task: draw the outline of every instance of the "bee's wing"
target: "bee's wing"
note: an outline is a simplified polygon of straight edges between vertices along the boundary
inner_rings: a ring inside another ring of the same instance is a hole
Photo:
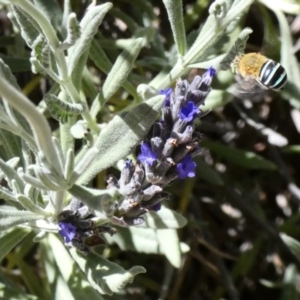
[[[228,90],[228,92],[232,94],[236,97],[242,99],[243,99],[247,98],[252,100],[257,101],[263,98],[267,93],[267,89],[263,89],[254,79],[248,78],[247,80],[237,75],[235,75],[237,83],[231,86]]]

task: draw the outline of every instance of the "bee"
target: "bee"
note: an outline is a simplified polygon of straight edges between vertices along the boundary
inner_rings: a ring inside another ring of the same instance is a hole
[[[284,67],[280,64],[258,53],[247,53],[249,54],[237,55],[231,64],[231,66],[233,73],[238,75],[245,81],[257,83],[262,89],[267,90],[271,90],[278,91],[282,90],[287,81],[287,75]]]

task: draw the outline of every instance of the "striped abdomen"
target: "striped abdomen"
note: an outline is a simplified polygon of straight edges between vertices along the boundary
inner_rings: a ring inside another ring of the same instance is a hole
[[[268,89],[276,90],[280,90],[283,88],[287,81],[287,75],[285,70],[283,66],[280,64],[274,61],[269,59],[262,65],[257,82],[264,87]]]

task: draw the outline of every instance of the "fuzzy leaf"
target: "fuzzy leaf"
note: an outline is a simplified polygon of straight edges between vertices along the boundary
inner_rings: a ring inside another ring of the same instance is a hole
[[[5,143],[5,150],[7,153],[8,158],[16,157],[20,157],[22,166],[23,161],[22,157],[21,140],[19,137],[9,131],[0,129],[0,140]],[[12,86],[18,90],[20,90],[15,77],[12,73],[8,66],[4,63],[2,59],[0,59],[0,77],[6,79]],[[32,133],[28,123],[25,119],[18,111],[12,110],[16,120],[14,121],[21,125],[23,129],[29,133]],[[1,99],[0,103],[2,103]]]
[[[169,261],[175,268],[179,268],[181,264],[181,259],[180,242],[177,231],[173,229],[164,229],[160,230],[157,230],[157,237],[158,239],[160,252],[164,254]],[[169,250],[172,249],[171,251]]]
[[[90,57],[98,68],[105,73],[108,74],[111,69],[113,65],[102,48],[98,42],[94,39],[91,44],[90,51],[89,53]],[[136,90],[135,88],[129,81],[125,80],[122,85],[127,91],[135,97],[136,97]]]
[[[20,8],[17,6],[11,5],[14,16],[15,17],[20,28],[21,34],[23,38],[29,47],[32,47],[33,44],[36,39],[39,35],[40,31],[40,28],[37,22],[33,19],[25,12]]]
[[[31,212],[36,213],[42,215],[48,215],[46,211],[42,208],[40,207],[36,204],[30,199],[24,195],[17,195],[17,198],[18,200],[25,209]]]
[[[1,170],[5,175],[8,181],[15,180],[17,184],[21,191],[25,190],[24,189],[24,184],[23,180],[19,177],[18,173],[8,164],[2,160],[0,158],[0,168]]]
[[[129,250],[135,251],[139,253],[156,254],[160,254],[165,255],[173,265],[177,267],[180,260],[181,253],[189,252],[189,247],[185,244],[180,242],[178,236],[177,231],[172,229],[167,229],[157,230],[150,228],[142,228],[139,226],[132,226],[128,228],[119,227],[117,233],[112,236],[105,234],[106,241],[110,244],[116,243],[122,251]],[[166,253],[174,248],[176,249],[174,255]],[[164,242],[169,241],[169,246]],[[161,241],[164,239],[166,241]]]
[[[156,119],[156,118],[164,100],[164,96],[159,95],[152,98],[134,108],[123,117],[119,116],[115,116],[112,120],[101,132],[93,147],[88,151],[82,159],[82,161],[87,160],[90,156],[89,151],[97,149],[98,155],[79,179],[77,183],[80,184],[89,182],[94,176],[102,170],[112,165],[132,152],[145,136]]]
[[[57,97],[56,96],[51,94],[46,94],[48,95],[45,95],[43,100],[44,100],[50,113],[53,118],[63,123],[67,122],[69,117],[75,116],[80,114],[84,111],[85,107],[83,104],[72,104],[61,100]]]
[[[87,274],[87,278],[90,283],[96,290],[102,294],[106,294],[111,295],[114,293],[118,293],[122,291],[128,283],[132,283],[135,276],[141,273],[145,273],[146,271],[143,267],[139,266],[134,266],[127,270],[124,269],[120,266],[114,263],[109,261],[104,258],[93,253],[90,254],[87,259],[82,257],[78,255],[78,252],[74,249],[70,249],[70,253],[81,269],[81,270]]]
[[[69,56],[68,62],[69,74],[71,74],[76,66],[77,62],[81,56],[86,50],[88,46],[97,32],[98,28],[107,12],[112,8],[112,4],[108,2],[104,4],[96,6],[90,8],[85,15],[80,23],[81,31],[81,35],[73,47],[70,48],[68,52],[68,58]]]
[[[6,201],[13,201],[13,202],[17,201],[17,200],[13,194],[9,191],[3,187],[0,187],[0,198]]]
[[[140,273],[144,273],[146,270],[140,266],[133,267],[127,271],[118,265],[105,259],[105,258],[94,253],[90,253],[87,257],[84,257],[73,248],[71,248],[70,253],[73,258],[82,271],[86,276],[91,286],[101,294],[106,294],[111,295],[122,291],[126,284],[132,282],[135,276]],[[61,269],[62,274],[66,282],[74,280],[73,275],[74,266],[71,265],[72,260],[70,260],[68,253],[63,245],[56,236],[50,234],[49,240],[54,252],[58,265]],[[92,299],[100,299],[98,298],[89,298]],[[85,281],[84,284],[86,286]]]
[[[60,290],[66,299],[70,299],[79,300],[86,299],[105,300],[89,283],[86,278],[84,273],[80,271],[66,248],[58,237],[58,236],[53,234],[49,234],[46,239],[43,240],[43,248],[42,246],[43,255],[46,259],[43,261],[47,266],[45,269],[47,273],[49,282],[52,288]],[[46,264],[51,260],[51,264]],[[53,274],[57,274],[54,278]]]
[[[180,214],[170,209],[163,206],[162,206],[160,210],[156,213],[157,212],[150,212],[145,215],[145,225],[141,225],[140,227],[146,227],[156,229],[175,229],[184,227],[187,223],[187,221],[185,217],[184,217]]]
[[[88,207],[93,209],[98,212],[97,216],[102,218],[104,222],[108,222],[110,220],[107,218],[112,217],[114,212],[116,205],[117,190],[115,189],[103,189],[105,190],[86,188],[88,187],[80,186],[75,184],[67,191],[77,199],[85,203]]]
[[[283,241],[294,254],[298,259],[299,261],[300,259],[300,242],[297,240],[283,233],[281,233],[280,236]]]
[[[2,261],[5,256],[19,243],[23,240],[23,239],[29,232],[21,228],[15,228],[14,230],[10,231],[4,235],[1,236],[0,241],[0,261]]]
[[[39,220],[44,218],[45,217],[31,212],[26,211],[22,211],[16,210],[12,208],[11,209],[7,209],[1,208],[0,211],[0,230],[5,230],[12,227],[28,222]]]
[[[183,5],[181,0],[163,0],[163,2],[167,10],[168,15],[173,35],[174,40],[176,45],[178,55],[183,57],[186,51],[186,40],[185,29],[183,19]]]
[[[91,110],[91,115],[95,117],[104,103],[110,99],[113,95],[122,85],[125,82],[133,67],[136,59],[140,51],[143,46],[144,40],[143,38],[138,38],[132,42],[118,57],[115,63],[109,73],[103,85],[102,93],[104,101],[100,106],[100,101],[94,101]]]

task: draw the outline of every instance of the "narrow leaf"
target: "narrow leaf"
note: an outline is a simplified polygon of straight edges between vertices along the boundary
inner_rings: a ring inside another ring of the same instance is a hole
[[[119,116],[115,116],[111,122],[102,130],[93,148],[86,153],[82,160],[87,160],[90,155],[89,151],[93,151],[95,147],[99,153],[92,163],[79,179],[77,183],[80,184],[89,182],[94,176],[102,170],[112,165],[132,152],[134,149],[146,135],[149,130],[156,119],[159,111],[164,100],[164,96],[159,95],[152,98],[134,108],[123,117]]]
[[[50,113],[53,118],[63,123],[67,122],[69,117],[75,116],[80,114],[84,111],[85,107],[83,103],[82,104],[78,103],[74,103],[74,104],[63,101],[54,95],[50,94],[46,94],[48,95],[45,95],[43,100],[44,100]]]
[[[98,68],[103,72],[107,74],[108,74],[111,69],[113,65],[100,45],[94,38],[91,44],[89,55],[90,53],[90,57]],[[122,85],[126,90],[136,98],[137,97],[135,88],[129,81],[125,80],[125,81]]]
[[[20,228],[15,228],[14,230],[10,231],[6,234],[1,236],[0,241],[0,261],[2,261],[5,256],[19,243],[23,240],[23,238],[30,232]]]
[[[163,2],[167,10],[168,15],[173,35],[174,40],[176,45],[178,55],[183,57],[186,51],[186,39],[184,23],[183,18],[183,4],[181,0],[163,0]]]
[[[37,220],[42,219],[45,217],[31,212],[14,210],[13,208],[9,209],[5,209],[1,208],[0,211],[0,230],[5,230],[14,226]]]
[[[135,276],[140,273],[144,273],[146,271],[143,267],[139,266],[132,267],[128,270],[123,269],[122,267],[116,264],[105,259],[105,258],[94,253],[90,253],[87,257],[84,257],[77,252],[73,247],[69,250],[71,255],[81,270],[87,277],[87,279],[93,288],[101,294],[111,295],[122,291],[126,284],[132,282]],[[49,237],[50,241],[57,240],[56,236],[52,235]],[[71,266],[68,266],[69,276],[72,276],[72,270]],[[63,245],[59,246],[58,242],[55,242],[56,250],[59,249],[56,247],[63,247]],[[70,277],[65,279],[69,281]],[[65,274],[66,277],[68,274]]]
[[[96,254],[92,253],[86,258],[84,258],[78,254],[78,252],[74,249],[70,249],[70,252],[73,258],[77,263],[81,270],[87,275],[87,279],[94,288],[95,289],[102,294],[106,294],[110,295],[121,292],[127,284],[132,282],[135,276],[141,273],[145,273],[146,271],[143,267],[139,266],[134,266],[127,270],[116,264],[107,260],[103,257]]]
[[[2,160],[0,158],[0,168],[1,170],[5,175],[8,181],[15,180],[17,184],[21,190],[22,192],[24,189],[24,183],[21,179],[16,171],[8,164]]]
[[[127,78],[131,71],[134,65],[136,59],[140,51],[143,46],[144,38],[138,38],[132,42],[118,57],[114,65],[108,75],[104,83],[102,91],[104,102],[102,105],[111,98],[114,93],[120,88]],[[91,115],[95,117],[101,108],[100,103],[95,101],[92,106],[91,111]]]
[[[14,16],[15,17],[20,28],[21,34],[23,38],[29,47],[31,47],[38,36],[40,32],[40,28],[37,22],[33,19],[20,8],[17,6],[11,5]]]
[[[46,248],[42,250],[44,250],[44,254],[49,260],[51,256],[51,264],[48,263],[47,269],[49,270],[52,276],[54,270],[48,269],[57,265],[58,271],[54,272],[59,274],[61,274],[60,279],[62,281],[59,285],[60,290],[61,289],[64,296],[68,295],[67,300],[71,298],[75,300],[89,299],[98,300],[105,300],[90,284],[87,280],[84,272],[79,272],[79,269],[70,255],[66,248],[58,238],[57,235],[51,234],[43,242]],[[55,279],[51,276],[50,278],[53,278],[53,282],[50,282],[51,285],[55,284],[56,278]],[[69,284],[72,283],[76,283],[80,282],[80,284]]]
[[[163,206],[162,207],[157,213],[155,212],[150,212],[145,215],[145,225],[141,225],[140,227],[147,227],[157,229],[175,229],[184,227],[187,223],[187,220],[180,214],[174,211]]]
[[[91,7],[87,12],[80,23],[81,31],[81,35],[73,47],[70,48],[68,52],[68,58],[69,56],[68,62],[69,74],[73,74],[72,73],[78,61],[82,54],[86,51],[87,47],[90,43],[97,32],[98,28],[107,12],[112,8],[112,4],[108,2],[102,5]]]
[[[38,214],[47,216],[48,214],[45,210],[37,205],[30,199],[24,195],[17,195],[17,198],[18,200],[24,208],[31,212],[36,213]]]
[[[298,259],[299,261],[300,259],[300,242],[297,240],[283,233],[281,233],[280,236],[283,241],[294,254]]]
[[[169,261],[175,268],[179,268],[181,264],[181,258],[180,243],[177,231],[173,229],[160,229],[162,230],[157,230],[157,237],[158,239],[160,252],[164,254]],[[172,249],[172,251],[169,250]]]

